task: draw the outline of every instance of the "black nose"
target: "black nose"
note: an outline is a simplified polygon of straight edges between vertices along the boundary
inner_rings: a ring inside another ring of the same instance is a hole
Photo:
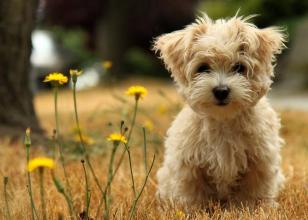
[[[220,101],[224,101],[228,96],[230,92],[230,89],[226,86],[218,86],[213,89],[213,93],[216,99]]]

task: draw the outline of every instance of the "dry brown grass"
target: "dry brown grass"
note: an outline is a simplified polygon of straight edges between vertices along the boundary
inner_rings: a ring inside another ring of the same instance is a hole
[[[134,132],[132,141],[133,163],[136,184],[139,190],[145,176],[142,149],[142,135],[140,127],[144,123],[153,125],[148,134],[148,163],[155,152],[157,156],[153,170],[144,192],[140,200],[136,214],[136,219],[308,219],[308,181],[307,177],[308,161],[308,113],[302,112],[285,111],[281,113],[283,126],[282,133],[287,143],[283,149],[283,168],[288,180],[284,189],[281,193],[278,200],[280,205],[278,209],[271,209],[263,206],[250,213],[244,206],[242,209],[232,208],[225,210],[214,204],[206,211],[192,209],[183,216],[175,214],[180,208],[163,209],[155,199],[155,191],[156,185],[155,174],[162,160],[163,144],[163,137],[168,126],[178,110],[181,100],[176,94],[173,87],[168,83],[153,81],[145,82],[139,81],[149,89],[149,95],[140,104],[140,110],[138,114],[137,126]],[[96,89],[79,93],[79,105],[82,127],[87,134],[94,138],[96,143],[89,147],[92,162],[101,182],[105,184],[111,144],[106,142],[105,138],[110,132],[118,130],[118,124],[121,119],[128,121],[134,100],[128,98],[120,99],[115,97],[123,97],[123,92],[129,84],[136,84],[135,80],[112,88]],[[26,185],[25,158],[25,150],[21,142],[11,143],[9,139],[1,139],[0,144],[0,177],[9,176],[8,190],[10,211],[13,219],[31,219],[30,208]],[[84,208],[84,177],[80,161],[81,157],[75,143],[71,141],[72,137],[71,130],[73,126],[73,105],[70,91],[63,91],[60,96],[61,126],[67,140],[67,144],[65,154],[68,161],[69,178],[72,188],[76,208],[80,213]],[[113,219],[127,219],[128,210],[133,200],[128,165],[129,161],[125,160],[112,186],[113,202],[111,211]],[[46,173],[46,192],[48,213],[49,219],[57,219],[61,214],[67,219],[67,210],[65,201],[52,184],[49,173]],[[53,129],[53,104],[51,94],[46,92],[37,96],[35,102],[38,114],[45,129],[49,132]],[[99,192],[91,177],[91,190],[92,198],[90,208],[90,215],[94,217],[99,198]],[[36,155],[48,155],[51,144],[46,143],[32,150],[32,158]],[[35,200],[39,208],[39,200],[38,177],[35,173],[32,175]],[[5,219],[5,213],[3,193],[3,185],[1,182],[0,213],[0,219]],[[63,179],[63,172],[60,165],[56,169],[56,174]],[[167,94],[168,98],[159,95],[158,90],[162,90]]]

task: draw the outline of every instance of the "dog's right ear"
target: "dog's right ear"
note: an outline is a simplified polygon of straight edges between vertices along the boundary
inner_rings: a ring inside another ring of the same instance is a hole
[[[183,73],[182,73],[186,55],[187,53],[187,48],[190,44],[189,40],[187,36],[188,34],[186,29],[181,30],[170,33],[161,35],[154,40],[154,44],[153,48],[157,54],[159,51],[159,56],[165,64],[166,68],[170,71],[172,76],[178,81],[184,83],[185,77]]]
[[[212,21],[210,19],[205,13],[203,16],[198,18],[195,23],[192,24],[181,30],[175,31],[171,33],[161,35],[154,40],[154,44],[153,49],[155,52],[159,52],[161,58],[165,64],[167,68],[171,73],[172,77],[174,77],[179,83],[186,84],[187,80],[185,74],[185,70],[184,70],[186,62],[191,56],[191,51],[190,49],[192,44],[198,37],[206,32],[208,24]]]

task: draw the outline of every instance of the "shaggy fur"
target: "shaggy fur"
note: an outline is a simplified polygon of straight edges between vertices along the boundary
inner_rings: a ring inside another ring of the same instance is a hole
[[[280,53],[284,46],[285,37],[280,29],[275,27],[260,29],[248,22],[250,17],[244,18],[236,16],[227,20],[222,19],[214,21],[205,15],[184,29],[160,36],[155,40],[154,49],[160,52],[160,56],[175,80],[180,93],[184,98],[187,104],[175,119],[167,133],[164,161],[157,174],[158,184],[157,194],[161,199],[175,201],[186,205],[199,204],[205,204],[211,199],[223,201],[234,201],[240,203],[254,204],[260,200],[274,204],[276,197],[284,182],[284,177],[280,168],[280,148],[283,142],[279,135],[280,120],[265,96],[269,90],[272,80],[275,55]],[[216,98],[212,90],[219,86],[224,86],[230,90],[228,97],[222,101]]]

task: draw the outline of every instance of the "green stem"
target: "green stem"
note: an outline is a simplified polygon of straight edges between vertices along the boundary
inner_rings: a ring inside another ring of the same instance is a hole
[[[132,121],[131,122],[131,127],[128,136],[126,146],[124,143],[125,148],[122,153],[120,157],[120,159],[113,174],[111,179],[108,182],[103,192],[96,212],[96,219],[98,218],[99,212],[103,203],[103,201],[106,201],[107,199],[107,193],[115,176],[124,159],[125,153],[128,149],[129,144],[134,126],[135,124],[138,106],[138,99],[134,99],[136,100],[135,103]],[[132,172],[131,159],[130,162],[130,169],[132,181],[133,186],[132,187],[135,193],[134,176],[133,178]],[[130,157],[130,153],[128,153],[129,155],[129,159]],[[106,207],[106,202],[105,204],[105,209]]]
[[[129,142],[130,141],[134,126],[135,126],[136,118],[138,106],[138,98],[135,99],[135,104],[134,108],[133,117],[131,123],[131,128],[129,132],[127,140],[127,144],[125,144],[125,145],[127,152],[129,160],[130,174],[131,174],[132,188],[135,198],[136,196],[136,192],[134,178],[132,166],[132,162],[131,157],[130,148],[128,144]]]
[[[107,184],[108,188],[104,193],[105,210],[104,219],[107,220],[109,219],[109,213],[111,201],[111,184],[113,177],[113,165],[116,152],[119,145],[119,143],[117,142],[113,142],[113,146],[111,155],[109,165],[108,177]],[[109,195],[109,196],[106,195],[110,194]]]
[[[74,212],[75,214],[72,198],[71,187],[69,181],[67,172],[64,159],[64,155],[62,146],[60,128],[59,124],[58,107],[58,86],[55,86],[54,89],[54,105],[55,118],[56,126],[55,139],[58,144],[59,149],[60,157],[61,164],[64,172],[65,181],[68,193],[69,194],[65,194],[65,197],[70,200],[70,204],[72,204],[72,209]]]
[[[44,168],[40,167],[39,168],[39,172],[40,188],[41,204],[41,208],[42,212],[43,220],[47,220],[46,206],[45,202],[44,187]]]
[[[140,198],[143,192],[149,176],[153,167],[155,159],[155,153],[153,157],[153,158],[149,171],[146,176],[145,180],[140,191],[136,197],[134,201],[130,210],[129,219],[130,220],[131,220],[135,212],[138,201]]]
[[[69,209],[70,216],[73,218],[74,217],[73,212],[74,214],[73,210],[73,206],[72,202],[67,194],[64,189],[64,188],[61,183],[60,180],[58,180],[55,176],[53,172],[52,173],[52,179],[57,189],[57,191],[63,195],[67,203],[67,205]]]
[[[82,161],[83,171],[84,171],[85,183],[85,205],[86,219],[89,219],[89,211],[90,201],[89,186],[87,175],[86,169],[84,163],[84,161]]]
[[[143,130],[143,134],[144,148],[144,161],[145,173],[149,172],[148,171],[147,162],[147,151],[146,136],[146,131],[144,127],[141,129]]]
[[[89,155],[85,146],[82,133],[80,127],[79,119],[78,115],[77,104],[76,85],[76,82],[78,81],[73,81],[73,96],[74,108],[76,124],[78,132],[78,133],[80,140],[82,149],[85,159],[86,162],[90,169],[90,171],[92,175],[94,178],[95,182],[101,193],[103,193],[103,190],[96,175],[92,165],[89,158]]]
[[[114,172],[112,176],[107,183],[103,193],[102,194],[96,213],[96,215],[95,219],[98,219],[99,212],[102,206],[104,200],[105,202],[106,198],[105,198],[110,186],[111,186],[113,180],[123,161],[125,155],[126,149],[127,148],[125,148],[121,155],[119,160],[117,164]]]
[[[135,124],[137,112],[138,106],[138,99],[135,99],[135,104],[134,108],[133,117],[131,123],[131,127],[128,135],[127,142],[127,144],[130,140],[134,126]]]
[[[33,198],[32,188],[31,177],[30,172],[27,172],[28,189],[28,192],[30,200],[31,210],[32,220],[36,219],[35,218],[35,216],[38,220],[38,217],[35,205]],[[26,144],[26,154],[27,164],[29,163],[30,157],[30,144]]]
[[[136,196],[136,192],[134,178],[132,167],[132,163],[130,150],[129,146],[125,145],[129,160],[129,164],[131,177],[132,184],[132,188],[134,195],[135,198]]]
[[[53,146],[52,147],[52,159],[55,160],[56,160],[56,154],[57,144],[56,133],[57,133],[56,129],[53,129],[52,142]]]
[[[67,171],[65,166],[63,150],[61,140],[61,136],[59,123],[58,110],[58,86],[55,86],[54,89],[54,110],[55,114],[56,130],[55,138],[58,144],[60,156],[60,159],[61,163],[64,173],[65,180],[68,191],[70,198],[72,198],[70,183],[69,183]]]
[[[10,220],[11,219],[11,215],[9,206],[8,202],[7,187],[8,181],[8,177],[4,177],[3,181],[4,185],[4,195],[5,203],[6,215],[6,219]]]

